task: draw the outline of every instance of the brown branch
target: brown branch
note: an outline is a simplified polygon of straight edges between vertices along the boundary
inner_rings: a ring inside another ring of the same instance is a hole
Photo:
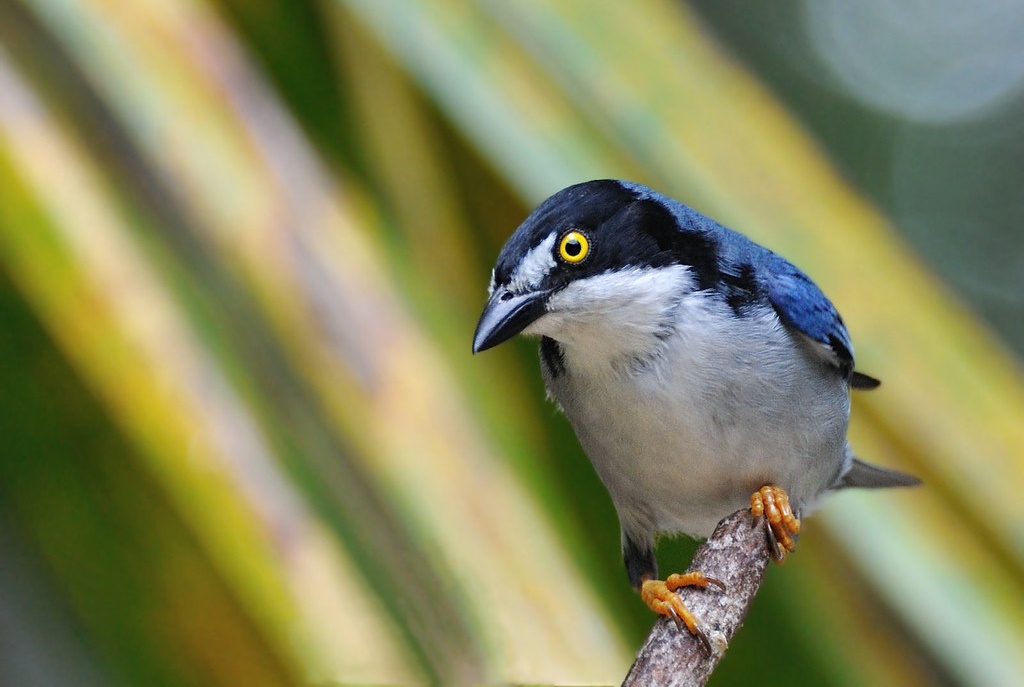
[[[760,586],[771,557],[764,518],[754,519],[749,510],[741,510],[724,519],[712,535],[695,553],[688,570],[698,570],[725,583],[727,589],[689,587],[678,590],[685,604],[696,616],[709,641],[710,647],[684,629],[680,631],[671,619],[663,618],[656,622],[625,679],[622,687],[655,685],[661,687],[705,684],[740,626],[752,601]]]

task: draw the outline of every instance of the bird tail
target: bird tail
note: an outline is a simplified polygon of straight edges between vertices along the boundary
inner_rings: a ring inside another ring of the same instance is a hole
[[[854,457],[849,468],[832,489],[837,490],[851,487],[870,488],[908,487],[921,484],[921,479],[905,473],[871,464]]]

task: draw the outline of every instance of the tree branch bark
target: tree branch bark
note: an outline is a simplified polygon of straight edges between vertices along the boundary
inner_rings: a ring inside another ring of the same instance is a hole
[[[656,622],[625,679],[622,687],[655,685],[659,687],[665,686],[702,685],[706,683],[742,622],[752,601],[762,582],[771,557],[765,518],[754,518],[747,509],[737,512],[721,521],[713,534],[696,552],[687,571],[698,570],[726,584],[724,592],[713,585],[705,589],[689,587],[678,590],[685,604],[698,618],[699,626],[709,638],[710,650],[701,640],[684,629],[680,631],[671,618],[662,618]]]

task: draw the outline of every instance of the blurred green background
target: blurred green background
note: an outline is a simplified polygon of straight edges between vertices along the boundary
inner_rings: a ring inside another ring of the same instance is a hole
[[[927,485],[914,491],[837,495],[809,519],[797,556],[773,570],[713,684],[1017,684],[1024,668],[1024,387],[1019,357],[1024,350],[1024,6],[1004,0],[961,3],[820,2],[504,0],[0,0],[0,685],[214,685],[551,683],[618,684],[653,619],[625,581],[613,508],[566,424],[543,397],[533,344],[524,340],[474,358],[468,351],[494,256],[531,206],[564,185],[611,176],[646,182],[773,247],[810,273],[843,311],[864,370],[885,380],[880,391],[855,396],[852,438],[861,456],[922,475]],[[666,541],[659,549],[662,570],[684,568],[693,543]]]

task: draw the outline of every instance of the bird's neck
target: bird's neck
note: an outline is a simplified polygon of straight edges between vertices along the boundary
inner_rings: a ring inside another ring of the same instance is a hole
[[[649,269],[638,268],[602,274],[571,284],[562,292],[552,297],[550,311],[531,328],[533,333],[545,335],[557,342],[566,368],[581,373],[599,374],[609,372],[621,373],[645,364],[663,349],[666,341],[676,334],[683,301],[693,294],[693,279],[686,267]]]

